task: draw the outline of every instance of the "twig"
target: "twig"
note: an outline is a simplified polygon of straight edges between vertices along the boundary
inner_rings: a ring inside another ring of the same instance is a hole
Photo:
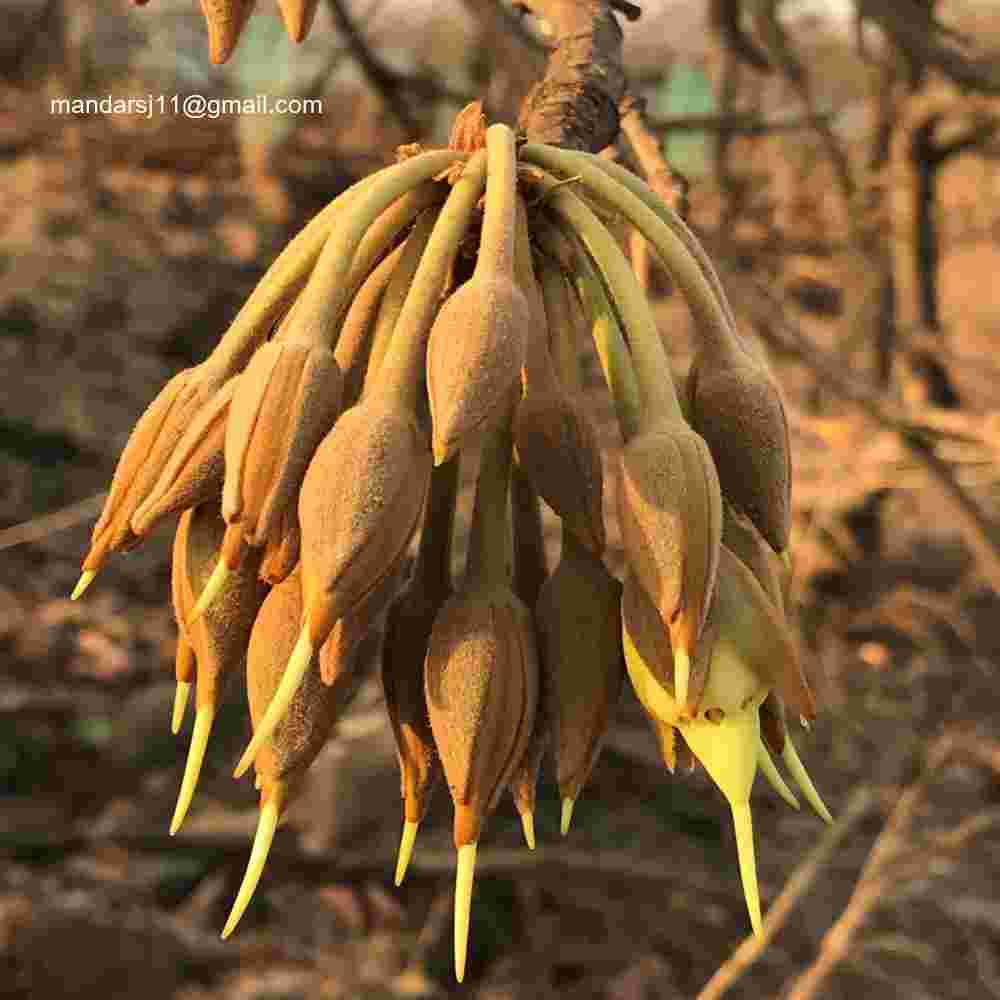
[[[107,492],[101,492],[77,503],[45,515],[12,526],[0,532],[0,551],[22,544],[38,541],[53,533],[73,527],[99,513],[107,496]]]
[[[861,872],[850,900],[840,916],[824,935],[816,961],[794,981],[785,1000],[811,1000],[833,970],[850,952],[856,935],[872,911],[887,894],[882,876],[886,868],[898,855],[900,846],[905,843],[903,835],[912,822],[930,783],[943,763],[956,749],[955,737],[948,731],[936,740],[928,751],[922,773],[899,796],[893,810],[878,837]]]
[[[644,102],[627,93],[619,107],[622,131],[652,190],[667,204],[676,209],[681,196],[675,188],[673,172],[663,157],[658,138],[651,133],[644,119]]]
[[[962,51],[945,43],[946,38],[955,39],[955,35],[936,21],[931,10],[919,0],[859,0],[858,6],[859,16],[877,23],[917,66],[933,66],[962,88],[988,94],[1000,94],[1000,61],[993,52],[978,61],[971,59]]]
[[[349,15],[342,0],[328,0],[328,5],[340,31],[365,75],[373,87],[386,103],[390,110],[403,126],[407,132],[415,135],[418,131],[417,123],[401,92],[399,77],[394,70],[383,64],[371,49]]]
[[[534,850],[496,848],[479,850],[476,872],[498,874],[555,868],[571,871],[579,877],[607,878],[672,885],[683,881],[686,888],[715,897],[726,897],[731,890],[724,880],[695,878],[690,871],[679,872],[657,860],[636,856],[633,852],[568,850],[559,845]],[[243,863],[249,850],[253,823],[247,819],[247,834],[228,832],[170,836],[165,832],[154,831],[136,832],[53,834],[48,830],[0,830],[0,850],[21,853],[78,853],[110,844],[151,854],[188,852]],[[295,836],[278,835],[269,856],[269,865],[307,876],[327,878],[391,873],[396,863],[395,850],[387,851],[370,847],[323,856],[305,853],[298,847]],[[454,850],[422,847],[414,853],[410,870],[426,875],[454,875],[456,859]]]
[[[408,133],[417,137],[420,131],[420,125],[405,97],[408,92],[422,97],[445,98],[461,105],[467,104],[471,96],[454,92],[440,81],[428,75],[412,75],[402,74],[391,68],[378,57],[352,19],[346,8],[344,0],[328,0],[329,8],[348,47],[372,86],[383,99],[392,113]]]
[[[813,886],[820,872],[829,861],[846,837],[869,812],[879,798],[871,787],[863,786],[852,794],[836,823],[827,829],[824,836],[797,868],[769,910],[762,926],[762,934],[746,938],[727,961],[721,965],[698,995],[696,1000],[716,1000],[729,990],[766,949],[805,893]]]
[[[765,118],[755,112],[732,112],[725,114],[685,114],[662,117],[645,117],[646,126],[658,132],[681,131],[727,131],[741,135],[756,136],[812,128],[820,121],[832,122],[837,116],[837,112],[829,111],[810,115],[773,119]]]
[[[777,62],[788,81],[797,93],[834,169],[842,193],[850,208],[853,201],[857,186],[846,151],[816,107],[815,97],[809,75],[791,47],[786,33],[778,18],[778,0],[765,0],[758,18],[759,29],[768,47],[769,53]]]

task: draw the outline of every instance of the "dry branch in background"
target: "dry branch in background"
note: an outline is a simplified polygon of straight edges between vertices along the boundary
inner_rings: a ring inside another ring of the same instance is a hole
[[[921,772],[898,796],[892,811],[877,839],[862,870],[848,905],[823,937],[817,960],[794,981],[786,994],[787,1000],[813,1000],[836,967],[849,956],[856,945],[857,936],[871,914],[880,904],[891,898],[898,878],[889,870],[914,850],[912,827],[931,785],[947,762],[957,755],[967,756],[970,737],[946,731],[928,747]],[[963,843],[970,836],[991,828],[992,824],[980,822],[969,827],[963,824],[952,835],[952,842]],[[918,862],[926,869],[928,860],[923,855]]]

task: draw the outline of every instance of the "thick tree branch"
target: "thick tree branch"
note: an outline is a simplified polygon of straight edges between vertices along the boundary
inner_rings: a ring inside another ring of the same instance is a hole
[[[618,5],[610,0],[526,0],[525,4],[533,13],[549,22],[555,39],[544,78],[530,92],[521,111],[519,126],[533,140],[573,149],[597,152],[615,142],[619,128],[618,105],[625,92],[625,76],[622,61],[622,33],[612,9]]]

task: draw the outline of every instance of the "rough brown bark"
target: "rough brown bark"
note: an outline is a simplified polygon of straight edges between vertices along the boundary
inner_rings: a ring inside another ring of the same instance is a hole
[[[622,60],[622,31],[612,10],[620,5],[613,0],[526,0],[525,4],[533,13],[549,22],[555,42],[551,50],[544,78],[532,89],[525,101],[519,120],[520,127],[532,140],[574,149],[597,152],[614,142],[619,130],[618,105],[625,92],[625,76]]]

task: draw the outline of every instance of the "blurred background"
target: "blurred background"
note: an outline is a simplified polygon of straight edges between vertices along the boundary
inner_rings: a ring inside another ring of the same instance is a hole
[[[767,347],[787,397],[795,460],[795,605],[806,663],[822,705],[819,722],[796,741],[838,823],[788,811],[765,786],[754,795],[758,854],[770,947],[738,946],[748,932],[726,806],[702,773],[668,775],[638,705],[628,691],[566,842],[558,839],[558,798],[548,769],[539,792],[538,852],[523,850],[517,813],[504,801],[481,844],[467,983],[453,984],[451,804],[439,790],[402,889],[390,883],[401,819],[395,753],[375,680],[368,683],[318,763],[237,935],[224,945],[217,938],[246,862],[257,810],[252,788],[228,777],[249,725],[236,695],[217,727],[192,814],[180,837],[166,836],[189,737],[169,735],[175,629],[168,598],[170,532],[113,561],[78,605],[67,600],[110,474],[134,421],[171,373],[203,359],[284,241],[350,181],[389,162],[400,142],[445,143],[454,112],[481,95],[491,117],[510,121],[544,64],[544,31],[500,0],[323,0],[310,39],[298,48],[287,42],[273,2],[261,1],[230,64],[213,68],[195,0],[0,0],[0,853],[0,998],[143,998],[147,1000],[558,996],[620,1000],[690,997],[1000,997],[1000,695],[997,684],[1000,620],[1000,10],[992,0],[646,0],[641,21],[626,26],[626,68],[694,226],[717,261],[744,332]],[[51,114],[53,97],[189,95],[322,97],[323,115],[220,117]],[[678,370],[689,363],[688,315],[641,245],[632,247]],[[593,364],[588,392],[610,448],[616,446],[607,398]]]

